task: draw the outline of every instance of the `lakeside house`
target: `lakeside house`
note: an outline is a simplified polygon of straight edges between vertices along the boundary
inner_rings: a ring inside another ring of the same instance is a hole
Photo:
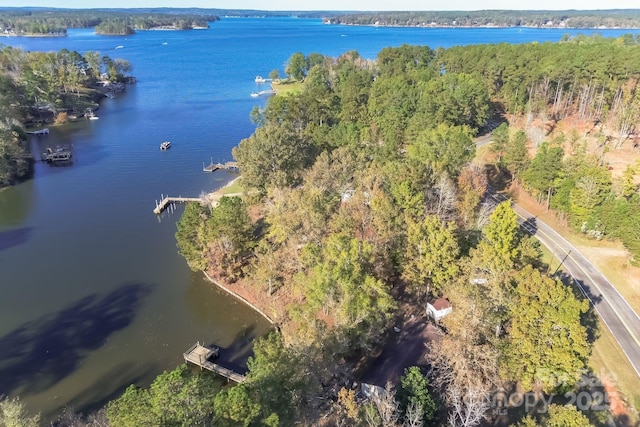
[[[452,312],[452,307],[449,301],[445,298],[439,298],[431,303],[427,303],[427,307],[426,309],[427,315],[434,319],[436,321],[438,321],[446,316]]]

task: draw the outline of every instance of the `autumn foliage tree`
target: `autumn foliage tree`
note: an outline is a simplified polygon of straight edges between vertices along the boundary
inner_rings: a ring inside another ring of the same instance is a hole
[[[486,173],[483,166],[475,163],[469,163],[463,167],[457,181],[459,192],[457,206],[460,217],[466,227],[471,229],[475,228],[478,210],[482,200],[488,187],[488,182]]]

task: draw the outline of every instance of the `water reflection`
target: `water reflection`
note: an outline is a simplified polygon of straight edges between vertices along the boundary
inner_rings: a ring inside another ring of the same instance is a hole
[[[142,303],[143,298],[151,292],[152,285],[138,283],[125,284],[101,297],[96,293],[84,298],[55,314],[45,316],[20,326],[0,339],[0,395],[18,392],[22,394],[42,391],[66,377],[74,371],[91,350],[99,348],[111,334],[128,326],[132,321]]]

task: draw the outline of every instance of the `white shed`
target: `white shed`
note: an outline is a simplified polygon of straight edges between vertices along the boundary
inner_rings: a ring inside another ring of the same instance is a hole
[[[444,298],[439,298],[431,303],[427,303],[427,315],[431,317],[435,320],[438,321],[446,316],[452,312],[452,307],[448,300]]]

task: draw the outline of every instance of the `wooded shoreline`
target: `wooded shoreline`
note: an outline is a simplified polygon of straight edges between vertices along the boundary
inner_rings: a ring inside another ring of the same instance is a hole
[[[219,288],[223,290],[251,308],[259,314],[273,326],[277,323],[270,317],[261,309],[256,305],[250,301],[246,298],[221,283],[221,282],[214,279],[204,270],[203,273],[207,280]]]
[[[341,23],[325,23],[328,25],[338,25],[358,27],[378,27],[401,28],[423,28],[446,29],[470,29],[475,28],[498,29],[545,29],[585,30],[639,30],[640,26],[625,27],[619,26],[578,27],[567,27],[559,25],[545,26],[523,25],[518,26],[510,25],[442,25],[420,24],[408,25],[410,24],[363,24]]]

